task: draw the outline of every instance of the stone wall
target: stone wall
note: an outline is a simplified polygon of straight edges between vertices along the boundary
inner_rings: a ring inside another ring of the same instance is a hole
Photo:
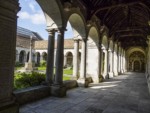
[[[30,48],[30,38],[23,37],[19,36],[17,36],[16,46],[18,47],[29,48]]]

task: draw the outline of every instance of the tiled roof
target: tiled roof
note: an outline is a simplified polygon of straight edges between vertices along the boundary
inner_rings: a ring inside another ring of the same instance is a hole
[[[36,32],[34,32],[30,30],[17,26],[17,35],[22,37],[29,38],[30,38],[31,35],[33,38],[33,39],[38,40],[43,40],[43,38]]]
[[[47,49],[48,47],[48,41],[46,40],[42,40],[44,41],[35,41],[34,48],[35,49]],[[72,39],[65,39],[64,42],[64,48],[67,49],[73,49],[74,47],[74,40]],[[57,41],[55,41],[55,48],[57,48]],[[81,48],[81,45],[78,47]]]

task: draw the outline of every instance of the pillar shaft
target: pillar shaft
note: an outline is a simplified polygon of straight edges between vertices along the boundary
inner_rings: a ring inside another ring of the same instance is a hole
[[[73,78],[77,78],[78,76],[79,71],[78,73],[79,70],[79,40],[74,40],[74,52],[73,65]]]
[[[113,71],[115,76],[119,75],[118,74],[118,59],[116,51],[114,51],[113,55],[114,53],[114,57],[113,61],[114,59],[113,67]]]
[[[104,62],[104,78],[107,78],[108,74],[108,51],[106,50],[104,50],[105,55]]]
[[[65,31],[61,30],[59,32],[58,30],[57,44],[56,59],[56,72],[54,84],[59,85],[63,84],[63,68],[64,56],[64,52],[63,54],[64,50],[64,32]]]
[[[112,55],[112,51],[109,51],[109,72],[112,72],[112,60],[113,62]]]
[[[16,105],[15,107],[15,100],[13,96],[13,92],[14,76],[14,68],[16,53],[16,38],[17,20],[17,15],[16,15],[19,8],[17,0],[7,0],[3,1],[0,1],[0,39],[0,113],[18,113],[19,109]]]
[[[29,57],[29,61],[27,62],[32,63],[32,35],[30,38],[30,50]]]
[[[86,41],[84,40],[82,40],[82,48],[81,52],[82,50],[81,55],[81,67],[80,70],[81,68],[80,73],[80,77],[81,79],[86,78]]]
[[[55,40],[55,31],[53,30],[48,30],[49,35],[48,40],[48,48],[47,53],[48,51],[47,61],[46,76],[46,82],[51,84],[53,81],[53,70],[54,66],[53,68],[54,64],[54,48],[55,44],[54,46]]]

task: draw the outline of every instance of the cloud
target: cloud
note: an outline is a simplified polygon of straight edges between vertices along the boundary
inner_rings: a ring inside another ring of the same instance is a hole
[[[29,13],[27,12],[19,12],[18,15],[20,19],[29,19],[30,17]]]
[[[32,23],[36,25],[46,24],[45,18],[43,13],[41,12],[39,12],[32,14],[29,13],[24,11],[22,11],[18,13],[19,18],[23,20],[28,20]]]
[[[32,12],[36,12],[35,7],[36,7],[36,3],[34,2],[29,2],[29,6],[32,11]]]

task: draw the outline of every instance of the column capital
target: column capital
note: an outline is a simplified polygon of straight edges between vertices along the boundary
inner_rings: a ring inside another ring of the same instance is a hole
[[[46,29],[49,35],[54,35],[54,34],[56,31],[56,29]]]

